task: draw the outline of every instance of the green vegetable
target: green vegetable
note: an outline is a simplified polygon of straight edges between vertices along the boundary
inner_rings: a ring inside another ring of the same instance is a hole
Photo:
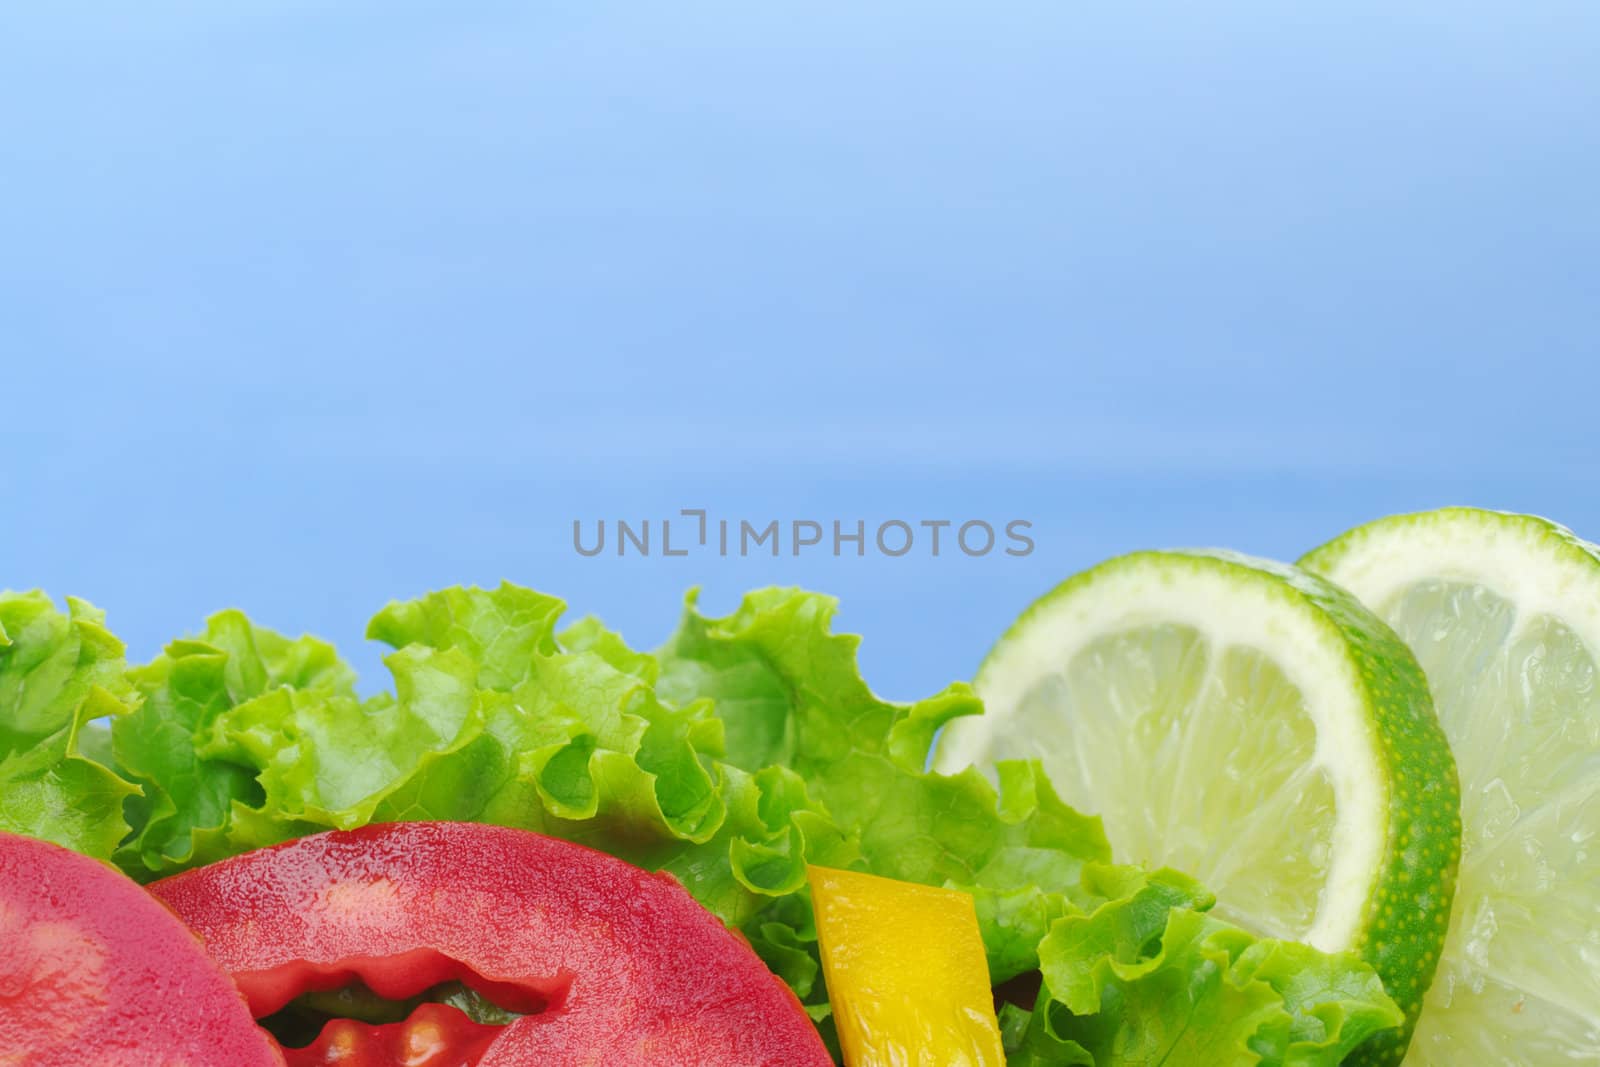
[[[219,717],[232,708],[259,700],[286,699],[291,692],[352,699],[354,675],[330,645],[307,636],[292,641],[254,625],[238,611],[226,611],[211,617],[201,638],[174,640],[153,663],[128,673],[143,701],[135,712],[112,726],[112,747],[117,766],[143,787],[143,795],[127,805],[134,831],[118,853],[118,860],[137,874],[164,874],[240,852],[240,839],[230,831],[235,807],[251,807],[261,799],[260,768],[245,760],[233,760],[204,743]],[[294,835],[286,830],[272,840]],[[263,842],[248,839],[243,848]]]
[[[1259,1064],[1337,1064],[1370,1036],[1400,1025],[1404,1018],[1368,965],[1353,953],[1328,955],[1296,942],[1261,940],[1202,911],[1212,903],[1210,895],[1185,876],[1166,870],[1146,874],[1126,868],[1095,868],[1087,878],[1109,898],[1089,914],[1070,916],[1055,924],[1040,948],[1043,985],[1038,1007],[1031,1017],[1013,1010],[1006,1021],[1009,1063],[1029,1067],[1059,1064],[1201,1064],[1221,1066]]]
[[[104,754],[104,730],[91,725],[96,719],[126,715],[132,691],[124,675],[124,646],[104,628],[104,615],[84,601],[69,598],[67,615],[58,611],[43,593],[0,593],[0,830],[32,835],[96,856],[107,856],[127,832],[122,802],[137,790],[85,750]]]
[[[949,776],[923,772],[934,735],[952,717],[981,713],[981,706],[963,683],[912,706],[877,699],[861,678],[856,659],[857,637],[831,633],[832,600],[812,594],[777,589],[752,593],[730,617],[710,621],[697,613],[692,597],[678,632],[661,653],[660,691],[674,701],[710,700],[728,729],[730,758],[749,768],[773,762],[793,770],[860,851],[864,868],[888,877],[967,889],[977,898],[993,980],[1000,981],[1037,966],[1037,946],[1051,922],[1085,901],[1076,889],[1084,863],[1110,858],[1098,819],[1084,817],[1059,801],[1036,763],[1011,762],[1000,769],[999,791],[975,770]]]
[[[832,633],[833,600],[789,589],[757,591],[725,619],[701,616],[691,598],[676,634],[657,654],[638,652],[591,618],[559,631],[560,601],[505,584],[496,590],[454,589],[386,607],[369,632],[390,645],[394,693],[363,699],[329,645],[271,634],[232,612],[213,617],[201,639],[175,641],[153,664],[124,673],[120,661],[96,678],[118,709],[110,746],[121,772],[143,790],[126,803],[129,819],[69,841],[146,879],[305,833],[387,820],[452,819],[502,823],[576,840],[677,877],[699,901],[744,935],[828,1033],[830,1025],[804,871],[808,862],[963,889],[974,895],[994,982],[1038,970],[1045,979],[1036,1011],[1008,1008],[1004,1021],[1017,1064],[1152,1064],[1151,1048],[1218,1055],[1205,1063],[1336,1064],[1345,1050],[1399,1017],[1366,964],[1252,936],[1204,915],[1212,897],[1184,876],[1113,865],[1100,823],[1063,803],[1036,762],[1002,762],[993,783],[972,769],[951,776],[925,771],[936,734],[947,721],[983,710],[965,684],[908,705],[879,700],[860,677],[854,637]],[[94,803],[66,801],[40,829],[63,835]],[[39,716],[13,709],[0,688],[0,729],[16,732]],[[134,788],[103,765],[73,756],[114,789],[117,805]],[[97,705],[56,714],[57,728],[99,713]],[[4,811],[20,795],[0,773]]]

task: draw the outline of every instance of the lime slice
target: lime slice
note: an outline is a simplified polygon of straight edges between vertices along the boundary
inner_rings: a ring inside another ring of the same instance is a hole
[[[1455,771],[1422,674],[1403,644],[1349,594],[1292,567],[1224,552],[1140,552],[1110,561],[1070,579],[1030,607],[991,651],[976,679],[987,713],[950,724],[940,741],[937,765],[946,772],[1017,756],[1042,760],[1063,797],[1082,810],[1099,811],[1118,860],[1179,868],[1198,877],[1218,895],[1218,913],[1262,935],[1301,940],[1328,951],[1358,950],[1374,965],[1394,999],[1413,1017],[1431,977],[1446,925],[1460,840]],[[1405,1035],[1392,1035],[1369,1062],[1396,1061]]]
[[[1437,981],[1427,997],[1408,1065],[1566,1065],[1600,1063],[1600,554],[1564,528],[1538,518],[1464,508],[1387,519],[1356,529],[1306,557],[1305,565],[1328,575],[1372,605],[1411,645],[1430,680],[1440,716],[1460,766],[1464,831],[1458,895]]]

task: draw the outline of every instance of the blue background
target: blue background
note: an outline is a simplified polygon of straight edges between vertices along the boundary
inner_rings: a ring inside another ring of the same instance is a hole
[[[0,584],[93,598],[141,658],[230,603],[277,627],[335,638],[378,685],[378,650],[360,642],[365,617],[388,599],[451,583],[514,579],[559,593],[648,646],[668,633],[682,589],[699,582],[717,611],[757,584],[797,581],[837,593],[878,689],[907,697],[970,673],[993,636],[1034,596],[1078,567],[1134,547],[1205,542],[1290,558],[1350,525],[1388,512],[1460,501],[1543,512],[1600,536],[1595,409],[1600,379],[1600,7],[1588,0],[1526,4],[1125,5],[320,3],[10,4],[0,18]],[[658,518],[697,505],[737,519],[1029,518],[1039,548],[1029,557],[579,559],[571,520]]]

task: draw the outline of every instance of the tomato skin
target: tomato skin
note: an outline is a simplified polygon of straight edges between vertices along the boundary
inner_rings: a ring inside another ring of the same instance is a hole
[[[119,1067],[169,1067],[173,1064],[284,1067],[275,1043],[256,1025],[238,990],[184,923],[130,879],[109,866],[50,843],[0,832],[0,1064],[54,1067],[113,1064]]]
[[[645,1067],[830,1067],[831,1061],[815,1029],[787,986],[767,969],[747,944],[691,898],[675,881],[579,845],[520,830],[466,823],[394,823],[318,835],[240,856],[155,883],[150,888],[196,930],[238,983],[258,1016],[268,1014],[309,988],[331,989],[357,979],[385,997],[407,998],[446,978],[460,978],[513,1010],[544,1009],[507,1025],[481,1055],[480,1067]]]

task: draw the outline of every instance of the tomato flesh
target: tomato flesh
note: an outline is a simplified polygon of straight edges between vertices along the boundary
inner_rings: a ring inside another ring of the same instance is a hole
[[[403,1022],[375,1025],[349,1020],[331,1020],[312,1044],[304,1048],[286,1050],[287,1067],[387,1067],[398,1064],[408,1067],[475,1067],[499,1037],[503,1027],[475,1023],[457,1009],[443,1004],[422,1004]]]
[[[85,1064],[115,1064],[121,1067],[227,1064],[231,1067],[281,1067],[284,1061],[271,1038],[257,1026],[238,990],[179,919],[130,879],[106,865],[50,843],[0,832],[0,1063],[40,1067],[80,1067]]]
[[[243,855],[156,883],[150,888],[194,928],[233,976],[258,1017],[271,1013],[310,989],[328,990],[359,980],[381,996],[403,1000],[446,980],[460,979],[510,1011],[536,1010],[499,1029],[475,1061],[481,1067],[645,1067],[828,1067],[832,1063],[813,1025],[793,995],[743,941],[691,898],[675,881],[570,842],[507,828],[458,823],[395,823],[322,834]],[[397,1029],[329,1024],[367,1047],[394,1039]],[[337,1061],[296,1061],[404,1064],[406,1059]]]

